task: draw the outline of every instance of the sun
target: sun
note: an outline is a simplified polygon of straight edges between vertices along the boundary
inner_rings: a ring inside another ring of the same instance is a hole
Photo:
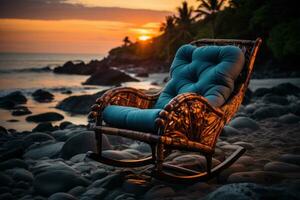
[[[137,38],[141,41],[146,41],[152,38],[150,37],[152,36],[147,35],[142,35]]]

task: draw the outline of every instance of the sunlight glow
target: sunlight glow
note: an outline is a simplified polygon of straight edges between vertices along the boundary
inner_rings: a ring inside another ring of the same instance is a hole
[[[137,38],[141,41],[146,41],[152,38],[148,35],[142,35]]]

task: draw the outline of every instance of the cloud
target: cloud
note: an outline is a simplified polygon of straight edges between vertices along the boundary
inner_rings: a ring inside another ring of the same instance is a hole
[[[153,10],[143,9],[133,9],[114,7],[87,7],[81,4],[72,4],[68,3],[64,0],[0,0],[0,18],[23,19],[29,19],[52,20],[66,20],[70,19],[89,20],[97,20],[116,21],[120,21],[129,23],[142,24],[155,21],[162,21],[166,15],[170,15],[172,12],[164,11]]]

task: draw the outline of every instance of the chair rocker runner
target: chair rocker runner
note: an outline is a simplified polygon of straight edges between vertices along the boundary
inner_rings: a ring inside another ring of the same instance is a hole
[[[217,140],[223,128],[232,118],[241,104],[250,80],[255,59],[262,40],[259,38],[254,41],[248,40],[214,39],[202,39],[183,46],[177,51],[170,70],[170,79],[163,90],[159,94],[148,95],[136,89],[125,87],[115,88],[108,91],[96,100],[96,104],[92,106],[89,116],[90,125],[95,132],[97,144],[97,152],[89,152],[87,156],[102,163],[119,167],[139,167],[153,164],[152,174],[155,178],[170,181],[185,183],[190,183],[207,180],[215,176],[235,162],[246,150],[242,147],[237,148],[230,156],[217,166],[212,167],[212,158]],[[102,155],[102,134],[116,135],[140,141],[149,144],[152,150],[152,156],[137,160],[113,160]],[[164,159],[173,150],[180,150],[198,152],[206,157],[206,172],[201,172],[170,164],[164,163]]]

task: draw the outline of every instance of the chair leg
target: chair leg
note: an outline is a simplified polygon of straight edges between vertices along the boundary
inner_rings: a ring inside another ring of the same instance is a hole
[[[208,176],[210,176],[211,172],[212,164],[212,155],[205,155],[206,161],[206,168]]]
[[[156,146],[156,158],[155,169],[157,172],[161,172],[163,167],[164,155],[164,145],[162,143],[158,143]]]

